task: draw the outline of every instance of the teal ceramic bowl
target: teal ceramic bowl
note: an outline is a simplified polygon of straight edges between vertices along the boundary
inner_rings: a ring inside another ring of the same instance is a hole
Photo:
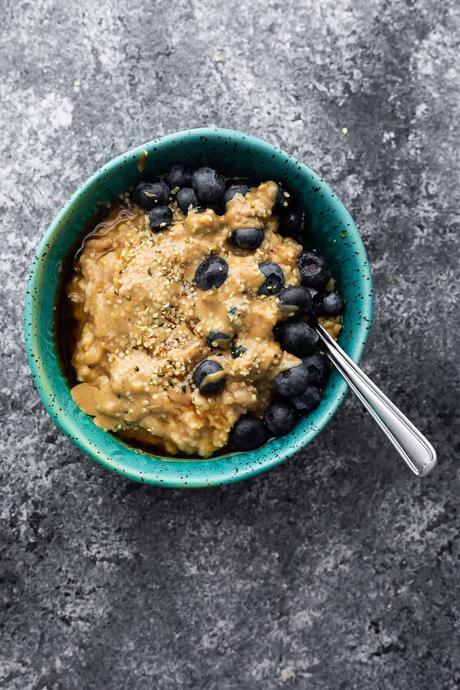
[[[74,403],[61,365],[55,336],[56,306],[64,258],[69,255],[81,233],[101,206],[132,187],[139,180],[165,171],[172,163],[182,161],[195,168],[206,163],[227,175],[283,181],[311,213],[313,226],[305,244],[318,248],[329,260],[340,291],[345,296],[346,306],[340,344],[354,361],[359,361],[369,333],[372,317],[372,284],[369,263],[357,228],[345,207],[322,179],[309,168],[288,154],[264,141],[236,131],[221,129],[197,129],[172,134],[138,147],[112,160],[92,176],[74,195],[53,221],[38,249],[29,280],[25,304],[25,336],[27,355],[37,389],[51,417],[76,445],[103,466],[132,480],[165,487],[202,487],[238,481],[258,474],[283,462],[310,443],[333,416],[346,395],[346,384],[335,371],[331,377],[320,405],[314,412],[300,421],[292,432],[285,437],[274,439],[255,451],[231,454],[209,460],[161,458],[133,448],[93,424],[92,418],[83,413]]]

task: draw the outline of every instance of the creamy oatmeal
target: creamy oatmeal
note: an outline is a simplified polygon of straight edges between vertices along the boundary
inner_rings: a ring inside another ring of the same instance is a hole
[[[284,381],[278,374],[302,366],[304,352],[290,346],[289,333],[276,337],[276,324],[296,313],[297,306],[286,308],[281,301],[277,269],[285,286],[301,286],[301,245],[290,237],[284,237],[278,232],[279,216],[271,213],[279,192],[277,183],[268,180],[244,194],[236,193],[221,210],[221,215],[211,208],[193,208],[193,201],[185,215],[173,195],[166,204],[154,206],[150,213],[127,198],[112,207],[107,217],[86,239],[66,291],[77,327],[72,362],[79,383],[72,388],[72,396],[81,409],[100,427],[149,444],[165,453],[209,456],[227,445],[231,430],[242,416],[263,417],[271,398],[273,380]],[[340,330],[340,316],[325,315],[322,320],[335,337]],[[302,321],[296,321],[298,328],[310,328]],[[334,283],[330,279],[327,288],[331,293]],[[288,345],[282,350],[283,336]]]

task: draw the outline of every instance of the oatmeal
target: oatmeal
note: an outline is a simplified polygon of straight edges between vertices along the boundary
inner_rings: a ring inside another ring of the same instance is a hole
[[[199,183],[188,187],[190,176],[181,186],[181,166],[175,166],[175,188],[163,181],[138,185],[131,201],[127,198],[112,207],[107,217],[86,239],[66,291],[77,327],[72,362],[79,383],[71,389],[74,400],[102,428],[147,443],[164,452],[208,457],[226,445],[233,428],[233,443],[238,447],[238,426],[251,427],[249,434],[263,442],[282,419],[275,406],[263,423],[274,392],[281,397],[287,390],[292,400],[285,400],[295,424],[297,414],[312,408],[308,400],[299,400],[308,389],[321,387],[321,381],[312,381],[326,365],[313,328],[307,322],[317,292],[326,289],[335,296],[333,281],[323,264],[291,237],[279,234],[280,215],[272,211],[279,202],[280,187],[272,180],[228,195],[219,209],[215,190],[220,179],[203,175]],[[340,329],[340,316],[325,313],[322,317],[328,330],[337,335]],[[300,285],[317,280],[318,288]]]

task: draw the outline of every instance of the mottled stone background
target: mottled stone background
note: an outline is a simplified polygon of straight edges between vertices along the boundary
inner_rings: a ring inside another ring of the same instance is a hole
[[[460,4],[455,0],[287,0],[217,1],[1,0],[0,56],[0,205],[2,221],[1,337],[0,632],[0,687],[13,690],[196,689],[202,690],[342,689],[441,690],[460,687],[459,386],[459,234]],[[24,285],[33,253],[42,233],[65,200],[103,162],[134,145],[167,132],[206,124],[233,127],[265,137],[309,163],[333,185],[359,222],[374,267],[376,319],[364,366],[428,435],[439,450],[440,467],[424,482],[412,477],[355,400],[348,399],[326,431],[298,457],[276,471],[239,485],[188,493],[137,486],[108,473],[79,453],[47,417],[33,388],[23,352],[21,326]]]

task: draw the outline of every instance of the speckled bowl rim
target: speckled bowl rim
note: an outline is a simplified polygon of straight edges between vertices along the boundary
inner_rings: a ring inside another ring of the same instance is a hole
[[[40,291],[44,286],[42,279],[43,259],[58,234],[66,226],[60,227],[67,214],[82,201],[90,186],[96,185],[105,177],[112,174],[130,157],[138,157],[144,151],[177,143],[188,136],[226,138],[235,141],[243,139],[246,145],[264,149],[272,155],[288,158],[308,179],[319,187],[329,203],[337,208],[352,239],[360,270],[361,281],[364,286],[361,308],[363,317],[355,331],[352,351],[347,352],[355,362],[359,362],[366,344],[373,318],[373,293],[371,272],[365,249],[358,230],[348,211],[326,183],[310,168],[282,150],[256,137],[233,130],[217,128],[200,128],[167,135],[138,146],[106,163],[80,187],[53,220],[37,249],[26,292],[24,316],[24,331],[27,357],[36,387],[45,407],[53,420],[76,445],[98,463],[112,471],[132,480],[162,487],[179,488],[199,488],[237,482],[266,471],[282,463],[309,444],[324,428],[338,409],[347,392],[347,384],[342,380],[337,384],[335,397],[320,412],[314,411],[315,420],[305,430],[298,425],[286,436],[271,441],[255,451],[236,453],[208,460],[196,459],[170,459],[131,448],[111,435],[103,432],[109,443],[94,444],[82,429],[78,418],[82,414],[75,404],[72,414],[62,410],[59,401],[54,398],[50,371],[41,353],[41,344],[38,339],[36,324],[40,316],[38,305]],[[113,455],[127,456],[143,458],[142,469],[129,467]],[[102,447],[113,443],[118,447],[111,453]],[[145,457],[150,465],[146,471]],[[192,471],[182,469],[186,464]]]

